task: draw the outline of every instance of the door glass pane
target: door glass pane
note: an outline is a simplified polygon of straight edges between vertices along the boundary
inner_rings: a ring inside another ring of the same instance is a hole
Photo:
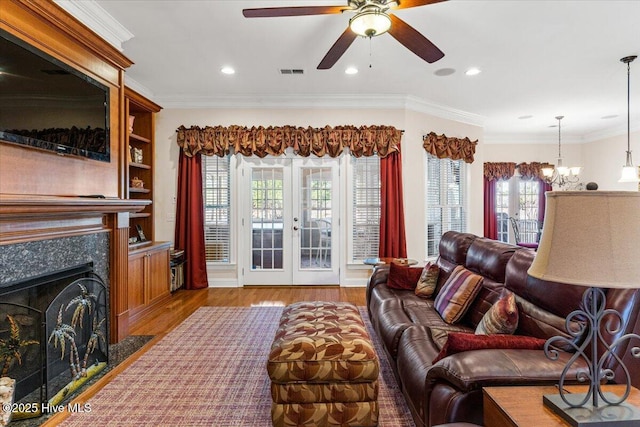
[[[497,218],[497,240],[504,242],[509,242],[509,231],[508,227],[509,221],[509,180],[498,180],[496,183],[496,190],[495,199],[496,203],[495,210]]]
[[[261,269],[283,269],[283,174],[281,168],[255,168],[252,173],[252,270]]]
[[[299,268],[304,269],[331,268],[332,263],[331,250],[331,241],[332,179],[331,168],[301,168],[299,188],[301,205],[299,211],[301,216],[300,227],[300,263]]]
[[[529,179],[521,179],[519,183],[519,209],[518,213],[520,234],[520,242],[537,242],[539,229],[538,219],[539,183],[537,180]]]

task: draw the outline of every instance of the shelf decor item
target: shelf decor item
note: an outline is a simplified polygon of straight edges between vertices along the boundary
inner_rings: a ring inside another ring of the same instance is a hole
[[[128,119],[129,129],[129,133],[133,133],[134,127],[135,118],[137,118],[133,115],[129,115]]]
[[[142,164],[143,162],[143,152],[141,148],[133,148],[133,161],[136,163]]]
[[[140,179],[137,177],[135,177],[131,179],[131,187],[134,188],[144,188],[144,182]]]
[[[144,242],[147,240],[142,228],[139,224],[135,226],[138,234],[138,241],[140,242]]]
[[[629,289],[640,289],[640,264],[638,260],[640,249],[640,193],[631,191],[555,191],[546,193],[546,215],[540,242],[534,261],[528,271],[529,275],[536,278],[576,286],[584,286],[583,307],[567,315],[565,326],[571,337],[586,335],[583,342],[577,343],[563,336],[552,337],[546,343],[544,349],[548,359],[557,360],[559,356],[558,344],[568,344],[574,351],[560,378],[558,386],[559,394],[544,395],[544,404],[572,426],[607,427],[619,426],[623,427],[640,425],[640,409],[625,402],[631,390],[630,372],[621,359],[611,353],[618,345],[627,348],[633,358],[640,359],[640,337],[636,332],[620,336],[623,318],[617,311],[607,308],[607,297],[616,298],[633,297],[634,293],[621,293]],[[625,385],[623,396],[603,392],[601,385],[613,381]],[[565,393],[565,383],[577,381],[590,386],[587,393]],[[588,366],[573,378],[569,378],[568,371],[579,358]],[[616,357],[620,367],[615,370],[602,368],[607,358]],[[571,324],[580,324],[579,331]]]

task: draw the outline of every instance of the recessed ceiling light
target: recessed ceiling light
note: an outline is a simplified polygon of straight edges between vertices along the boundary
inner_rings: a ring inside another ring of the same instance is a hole
[[[533,118],[533,115],[522,115],[524,116],[520,116],[517,118],[523,120]]]
[[[433,73],[437,76],[448,76],[453,74],[454,72],[455,74],[455,69],[451,68],[442,68],[437,70]]]
[[[235,69],[229,66],[223,66],[220,71],[224,74],[230,75],[235,74]]]
[[[358,73],[358,69],[355,67],[348,67],[345,71],[346,74],[351,75],[356,74]]]
[[[614,115],[616,114],[612,115],[607,115],[600,118],[602,119],[612,119],[618,117],[618,115]]]
[[[471,68],[469,68],[465,73],[465,75],[469,76],[473,76],[477,75],[481,73],[481,70],[477,68],[473,67]]]

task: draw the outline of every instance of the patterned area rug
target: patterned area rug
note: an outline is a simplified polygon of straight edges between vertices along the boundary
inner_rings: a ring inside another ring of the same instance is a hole
[[[132,364],[87,402],[90,412],[74,412],[60,425],[69,426],[106,425],[113,426],[215,426],[219,427],[256,426],[270,426],[271,395],[266,363],[282,307],[202,307]],[[414,426],[410,413],[398,387],[388,362],[372,330],[365,309],[360,310],[373,340],[380,360],[379,418],[381,426],[393,427]]]

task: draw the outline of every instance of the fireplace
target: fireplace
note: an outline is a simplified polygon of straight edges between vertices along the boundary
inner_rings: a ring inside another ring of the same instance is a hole
[[[13,334],[20,349],[19,357],[26,366],[35,364],[36,368],[27,369],[15,360],[11,361],[7,374],[21,377],[15,398],[23,402],[42,402],[35,406],[37,410],[51,408],[51,399],[56,399],[55,392],[69,383],[69,378],[78,377],[81,382],[92,366],[108,361],[107,345],[120,342],[129,335],[128,285],[129,221],[130,214],[140,212],[151,201],[96,197],[0,194],[0,300],[4,305],[0,310],[0,337],[6,344]],[[44,302],[38,302],[32,297],[16,297],[18,290],[33,294],[34,282],[47,281]],[[15,383],[7,377],[0,380],[0,400],[13,396]],[[73,282],[78,279],[90,282],[79,285]],[[0,411],[0,424],[7,415]],[[62,378],[60,387],[53,378]],[[79,338],[71,346],[71,336]],[[4,359],[0,358],[0,371],[4,365]],[[87,307],[91,298],[91,316]],[[64,394],[69,395],[73,392],[65,389]],[[77,311],[78,303],[85,307]],[[63,315],[59,321],[61,306]]]
[[[0,362],[1,375],[16,380],[14,400],[18,405],[14,408],[13,419],[27,418],[40,415],[40,410],[47,413],[47,408],[56,406],[108,365],[108,324],[107,287],[100,277],[94,273],[93,263],[89,262],[2,286],[0,290],[0,351],[4,356]]]
[[[19,242],[0,246],[0,341],[0,346],[12,344],[16,349],[0,361],[0,375],[15,379],[14,401],[21,404],[12,415],[13,420],[37,416],[59,403],[56,394],[72,395],[75,388],[85,382],[94,371],[104,368],[108,362],[109,322],[110,232],[95,232],[57,238]]]

